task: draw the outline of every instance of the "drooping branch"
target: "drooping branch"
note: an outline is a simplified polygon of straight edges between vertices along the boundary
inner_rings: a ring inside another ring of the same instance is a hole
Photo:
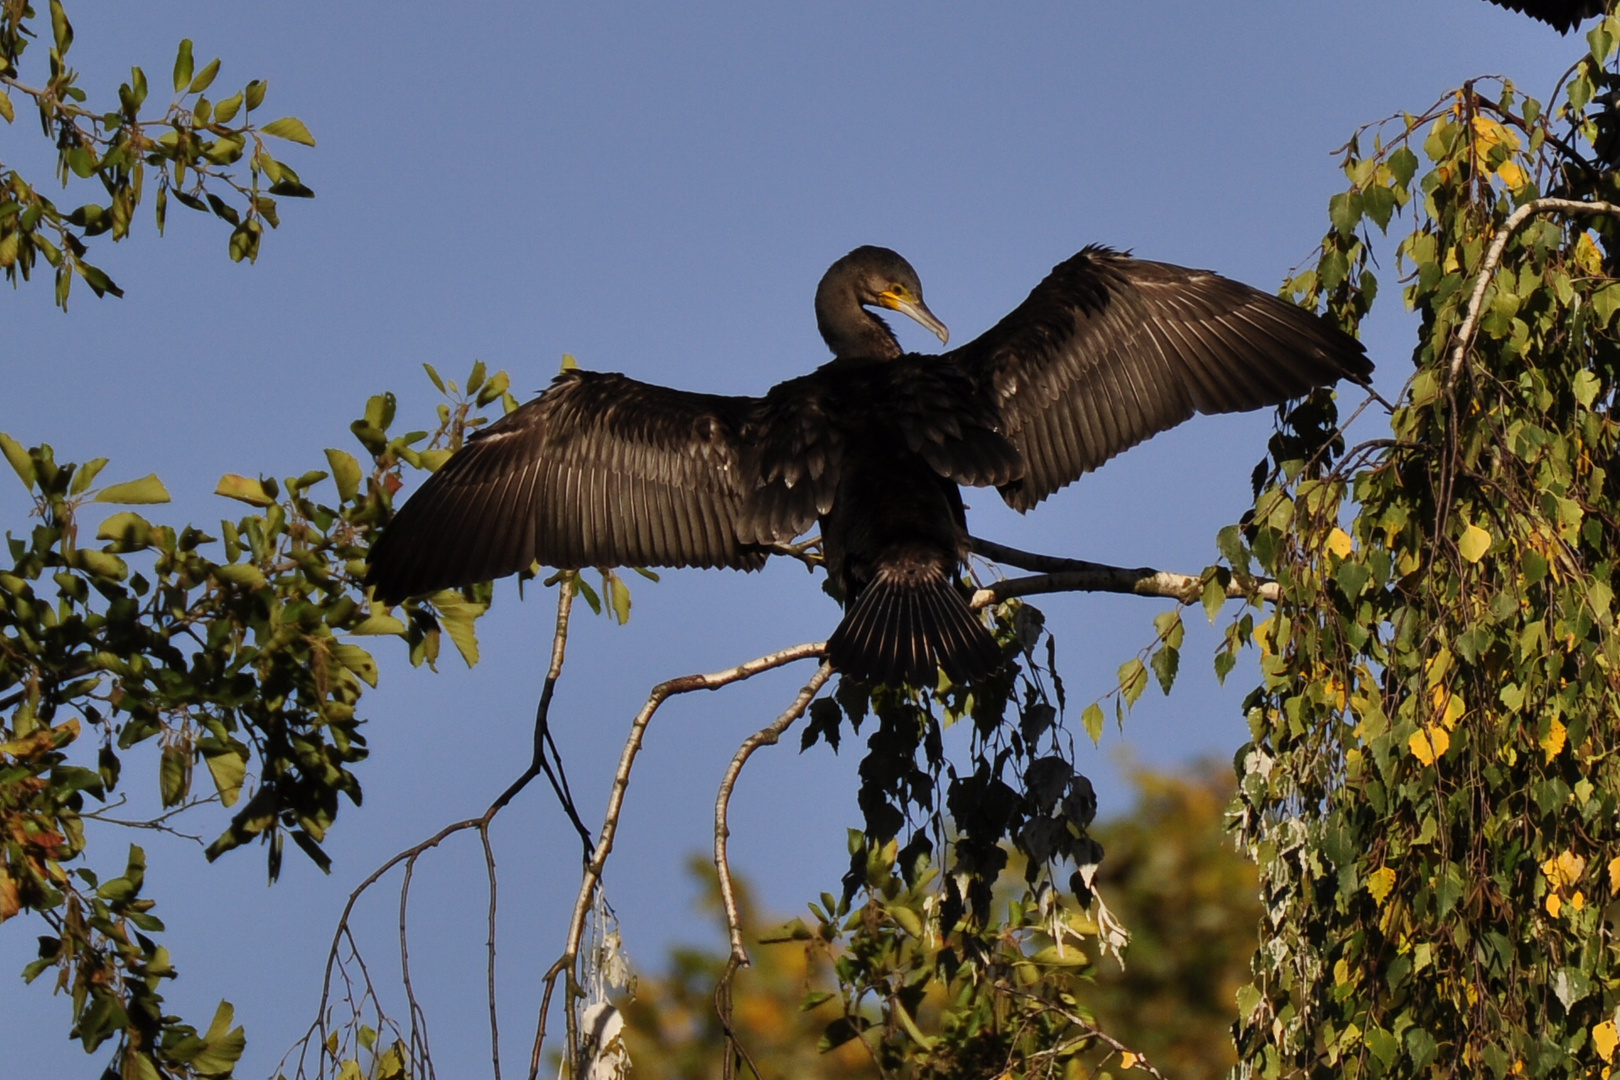
[[[405,864],[406,871],[401,893],[399,930],[402,967],[411,1011],[413,1052],[418,1010],[409,983],[406,907],[414,862],[422,855],[462,831],[477,830],[482,838],[490,889],[488,913],[488,978],[490,998],[491,1047],[495,1078],[500,1079],[498,1028],[496,1024],[495,983],[495,862],[488,835],[489,826],[502,809],[536,777],[545,771],[560,799],[566,795],[566,782],[553,772],[544,756],[548,740],[549,708],[564,660],[573,594],[573,582],[567,578],[560,584],[557,614],[550,663],[535,718],[534,755],[527,769],[479,816],[449,824],[431,836],[389,858],[351,892],[340,915],[328,953],[316,1020],[300,1044],[298,1074],[303,1076],[303,1058],[313,1038],[318,1044],[317,1053],[329,1054],[327,1019],[335,975],[348,979],[341,969],[342,944],[346,939],[357,962],[364,965],[350,929],[352,913],[362,896],[399,864]],[[374,1000],[376,995],[366,974],[366,993]],[[578,828],[577,814],[570,813]],[[426,1064],[431,1075],[431,1061]]]
[[[1448,385],[1456,380],[1476,330],[1485,294],[1512,236],[1534,215],[1543,212],[1556,212],[1574,215],[1595,215],[1604,214],[1620,217],[1620,206],[1606,201],[1587,201],[1548,197],[1532,200],[1517,208],[1505,220],[1494,238],[1478,273],[1450,356],[1447,380]]]
[[[771,724],[750,736],[741,745],[725,771],[715,805],[714,840],[714,859],[730,948],[728,959],[715,991],[716,1011],[723,1028],[727,1044],[723,1066],[723,1080],[730,1080],[734,1074],[734,1054],[745,1058],[757,1079],[761,1074],[733,1029],[732,981],[737,971],[750,962],[743,939],[734,883],[729,864],[728,841],[730,834],[728,819],[730,799],[740,773],[753,753],[762,746],[775,745],[786,730],[802,716],[812,700],[834,672],[825,660],[787,709]]]
[[[832,668],[824,662],[785,711],[771,724],[750,736],[742,743],[725,771],[715,805],[714,836],[714,855],[723,909],[728,929],[732,961],[737,965],[747,965],[749,960],[743,941],[734,885],[729,865],[727,843],[730,834],[728,820],[729,804],[737,779],[752,754],[762,746],[775,745],[785,731],[803,715],[811,701],[833,674]]]
[[[1014,597],[1060,592],[1106,592],[1166,598],[1188,605],[1200,599],[1205,585],[1203,577],[1141,567],[1132,569],[1085,561],[1030,553],[979,538],[971,538],[974,552],[992,561],[1038,572],[1037,576],[1008,579],[988,585],[976,591],[969,603],[976,610]],[[1236,576],[1225,588],[1228,599],[1258,599],[1276,603],[1281,594],[1275,581],[1251,577],[1248,588]]]
[[[718,672],[683,676],[656,685],[634,719],[615,773],[603,822],[594,851],[586,864],[563,953],[547,973],[530,1065],[529,1080],[537,1078],[550,1001],[557,979],[568,974],[571,994],[577,992],[572,974],[585,926],[606,863],[613,846],[633,765],[643,744],[646,730],[658,708],[669,698],[699,690],[714,690],[801,659],[822,656],[825,643],[811,642],[780,650]],[[568,1051],[570,1061],[577,1056],[577,1043],[571,1034]],[[572,1030],[571,1001],[567,1011]]]

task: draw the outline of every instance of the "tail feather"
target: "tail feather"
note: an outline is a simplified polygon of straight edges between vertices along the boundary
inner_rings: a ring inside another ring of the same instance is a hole
[[[1000,648],[951,582],[938,569],[925,573],[884,567],[860,593],[827,643],[827,658],[837,671],[865,682],[933,686],[942,667],[954,682],[967,682],[988,674],[1003,663]]]

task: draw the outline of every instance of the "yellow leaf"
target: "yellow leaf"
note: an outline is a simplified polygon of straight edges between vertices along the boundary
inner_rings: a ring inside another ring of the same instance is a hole
[[[1602,256],[1590,233],[1583,232],[1578,239],[1574,254],[1574,262],[1579,269],[1589,276],[1602,276]]]
[[[1408,745],[1412,754],[1425,766],[1431,765],[1446,753],[1450,743],[1449,733],[1442,727],[1430,725],[1412,735]]]
[[[1513,149],[1518,149],[1519,143],[1517,136],[1494,119],[1477,115],[1472,118],[1472,125],[1476,139],[1480,145],[1480,150],[1486,152],[1495,145],[1504,144]]]
[[[1593,1044],[1599,1055],[1606,1062],[1612,1062],[1617,1043],[1620,1043],[1620,1034],[1612,1020],[1607,1020],[1593,1026],[1591,1033]]]
[[[1551,720],[1548,734],[1538,742],[1545,755],[1545,762],[1550,763],[1565,747],[1567,732],[1565,727],[1556,717]]]
[[[1345,558],[1350,555],[1352,548],[1351,538],[1342,529],[1334,528],[1330,533],[1325,543],[1327,550],[1341,558]]]
[[[215,494],[241,501],[257,507],[269,507],[276,501],[268,495],[260,481],[235,474],[225,474],[221,479],[215,490]]]
[[[1529,180],[1528,175],[1520,165],[1512,161],[1506,161],[1496,171],[1496,175],[1500,178],[1509,190],[1516,191],[1524,186]]]
[[[1584,894],[1578,890],[1571,896],[1570,905],[1575,911],[1583,910],[1585,901]]]
[[[1546,909],[1551,916],[1555,918],[1559,917],[1562,906],[1562,901],[1558,894],[1554,892],[1547,895],[1545,903]]]
[[[1396,873],[1392,868],[1383,867],[1369,875],[1366,884],[1369,892],[1381,907],[1392,890],[1396,879]]]
[[[1586,860],[1570,851],[1566,851],[1557,857],[1557,864],[1564,883],[1569,886],[1578,882],[1584,872]]]
[[[1458,549],[1463,558],[1471,563],[1477,563],[1489,551],[1492,541],[1490,533],[1476,525],[1470,524],[1458,541]]]
[[[138,480],[112,485],[101,490],[95,497],[96,502],[123,504],[145,504],[168,503],[171,497],[156,474],[151,474]]]
[[[1137,1055],[1128,1051],[1122,1051],[1120,1058],[1120,1067],[1123,1069],[1131,1069],[1136,1066],[1138,1059]]]
[[[1611,889],[1611,893],[1620,893],[1620,857],[1617,857],[1608,863],[1608,875]]]

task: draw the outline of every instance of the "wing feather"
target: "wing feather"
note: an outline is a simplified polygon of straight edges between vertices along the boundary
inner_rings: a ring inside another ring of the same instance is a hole
[[[385,602],[506,575],[538,563],[559,568],[635,565],[759,568],[766,553],[739,536],[752,483],[745,474],[742,430],[758,404],[755,399],[686,393],[638,382],[617,374],[571,371],[559,376],[544,394],[474,436],[403,505],[371,551],[369,579]]]
[[[980,338],[945,355],[943,364],[969,376],[999,411],[999,428],[1023,456],[1023,475],[999,483],[1004,499],[1023,511],[1122,451],[1199,413],[1243,411],[1276,404],[1346,377],[1364,383],[1372,369],[1361,344],[1311,312],[1213,273],[1141,260],[1100,247],[1090,247],[1055,268],[1018,308]]]

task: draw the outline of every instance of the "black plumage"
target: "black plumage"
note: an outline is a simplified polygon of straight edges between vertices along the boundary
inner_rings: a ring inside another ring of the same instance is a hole
[[[1194,415],[1259,409],[1346,377],[1363,382],[1372,369],[1360,344],[1312,313],[1228,279],[1091,246],[1055,268],[1021,305],[978,339],[938,356],[907,354],[869,304],[900,311],[947,339],[947,331],[925,306],[914,270],[892,250],[864,246],[836,262],[816,294],[817,325],[836,358],[809,374],[778,384],[760,398],[696,394],[653,386],[610,373],[565,371],[544,394],[475,435],[401,509],[371,552],[369,579],[383,602],[514,573],[535,563],[561,568],[631,565],[759,568],[771,550],[820,523],[831,592],[846,606],[845,617],[828,641],[828,660],[843,673],[871,682],[931,684],[940,668],[958,682],[982,676],[1001,663],[999,648],[966,602],[960,577],[969,542],[959,485],[993,486],[1020,512],[1144,439]]]
[[[1567,33],[1585,19],[1602,14],[1606,11],[1606,0],[1489,0],[1494,4],[1522,13],[1555,27],[1562,33]]]

